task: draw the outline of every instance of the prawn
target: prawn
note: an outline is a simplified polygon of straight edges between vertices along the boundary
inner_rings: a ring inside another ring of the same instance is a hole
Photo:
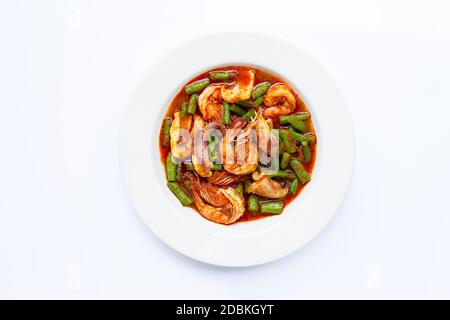
[[[266,108],[263,113],[264,117],[273,117],[287,114],[292,113],[295,109],[296,105],[296,101],[295,97],[288,86],[284,84],[275,84],[269,88],[264,99],[264,104]]]
[[[221,188],[218,188],[218,192],[222,194],[227,200],[225,204],[221,206],[217,206],[211,205],[205,202],[200,193],[197,186],[193,185],[192,190],[192,196],[195,204],[200,214],[207,219],[217,223],[224,224],[232,224],[244,214],[245,208],[243,196],[238,194],[235,189],[230,187],[225,189]]]
[[[192,115],[187,115],[181,116],[179,111],[174,114],[174,120],[171,125],[169,130],[170,134],[170,143],[171,151],[174,157],[181,159],[185,158],[191,155],[192,151],[191,137],[190,134],[192,127]]]
[[[191,134],[194,145],[194,152],[192,152],[192,162],[194,169],[200,176],[205,177],[210,177],[212,174],[211,169],[213,165],[208,155],[206,142],[204,138],[204,133],[205,123],[201,116],[197,115],[194,115],[194,122],[193,129]]]
[[[203,116],[204,120],[212,120],[222,122],[223,112],[222,100],[221,89],[222,85],[218,84],[212,84],[205,88],[200,95],[198,99],[198,104],[200,112]]]
[[[239,76],[235,82],[224,84],[221,87],[221,96],[226,102],[233,103],[243,100],[246,100],[250,98],[252,93],[253,88],[255,79],[255,71],[251,70],[247,72],[249,73],[243,76]]]
[[[235,143],[233,140],[233,136],[228,134],[224,140],[225,161],[223,167],[226,171],[235,175],[245,175],[254,172],[258,166],[259,158],[259,154],[256,141],[256,135],[253,129],[257,122],[256,117],[237,135]]]

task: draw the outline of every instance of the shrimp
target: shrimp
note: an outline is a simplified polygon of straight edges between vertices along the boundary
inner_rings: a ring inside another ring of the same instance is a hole
[[[200,176],[205,177],[210,177],[212,174],[211,169],[213,165],[208,156],[207,145],[203,135],[204,135],[205,122],[200,115],[194,115],[194,122],[193,129],[191,134],[194,145],[194,151],[192,154],[192,162],[194,169]]]
[[[211,184],[200,180],[197,175],[190,172],[185,172],[182,179],[191,181],[191,185],[197,190],[200,196],[210,204],[216,207],[225,206],[228,201],[224,194],[218,190],[220,188]]]
[[[229,224],[233,223],[242,216],[245,210],[244,201],[243,196],[238,194],[235,189],[230,187],[225,189],[221,188],[218,188],[218,192],[222,194],[226,197],[227,201],[224,205],[220,206],[214,206],[206,203],[203,199],[199,192],[197,187],[193,185],[192,192],[192,196],[195,204],[200,214],[207,219],[217,223],[224,224]]]
[[[269,198],[282,198],[286,196],[289,189],[287,185],[283,187],[280,183],[261,173],[254,172],[252,177],[255,181],[251,183],[248,189],[248,192]]]
[[[221,93],[223,100],[230,103],[234,103],[242,100],[246,100],[250,98],[252,93],[255,77],[255,71],[251,70],[247,72],[249,73],[242,76],[238,76],[237,81],[227,84],[223,84],[221,88]]]
[[[198,103],[199,109],[203,116],[204,120],[212,120],[220,122],[222,121],[223,113],[222,99],[221,90],[222,85],[218,84],[212,84],[205,88],[198,98]]]
[[[236,140],[233,147],[233,136],[227,135],[224,141],[225,161],[223,167],[226,171],[235,175],[245,175],[254,172],[258,166],[259,158],[259,154],[257,146],[255,132],[253,129],[257,122],[256,123],[256,116],[244,129],[244,130],[237,135]]]
[[[176,112],[174,115],[174,120],[171,125],[170,130],[170,141],[171,151],[174,157],[181,159],[185,158],[191,155],[192,151],[192,146],[190,133],[192,128],[192,116],[190,115],[180,116],[180,112]]]
[[[295,109],[296,105],[296,101],[295,97],[288,86],[284,84],[275,84],[269,88],[266,95],[264,99],[264,104],[266,108],[263,113],[264,117],[272,117],[292,113]]]

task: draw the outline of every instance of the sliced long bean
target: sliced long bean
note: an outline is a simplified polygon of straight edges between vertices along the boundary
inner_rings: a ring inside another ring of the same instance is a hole
[[[237,105],[244,108],[248,109],[251,108],[256,108],[256,107],[253,102],[246,100],[243,100],[236,102]]]
[[[244,188],[242,183],[238,183],[240,184],[237,184],[235,189],[236,191],[239,195],[243,195],[244,191]]]
[[[185,86],[185,93],[189,95],[196,93],[202,90],[207,86],[210,84],[210,80],[207,78],[203,79],[202,79],[189,84]]]
[[[170,146],[170,128],[172,123],[172,119],[170,118],[166,118],[164,119],[163,128],[163,145],[167,147]]]
[[[306,133],[305,132],[304,136],[309,144],[311,144],[316,142],[316,135],[314,133],[310,132]]]
[[[290,156],[291,155],[287,152],[283,152],[282,157],[280,164],[280,166],[282,169],[286,169],[289,164]]]
[[[294,195],[296,194],[298,187],[298,181],[299,181],[298,179],[294,179],[291,183],[289,188],[289,192]]]
[[[244,109],[240,107],[235,104],[231,104],[230,107],[230,111],[236,114],[241,117],[245,114],[246,114],[247,111]]]
[[[252,94],[252,99],[255,100],[260,97],[266,93],[270,86],[270,83],[268,82],[263,82],[254,87]]]
[[[256,116],[256,111],[253,109],[250,110],[243,115],[242,118],[243,119],[247,121],[251,121],[252,118]]]
[[[307,120],[310,118],[310,114],[307,112],[299,112],[301,113],[297,113],[288,115],[283,115],[279,117],[280,124],[287,124],[292,120],[301,120],[299,121]]]
[[[208,151],[209,155],[211,161],[216,163],[219,162],[219,158],[217,152],[215,140],[215,136],[214,138],[213,136],[209,143],[207,147],[208,147]]]
[[[183,102],[181,106],[180,117],[182,117],[186,115],[187,113],[187,103],[185,102]]]
[[[302,141],[301,144],[302,153],[304,162],[306,163],[310,161],[311,159],[311,155],[308,143],[307,141]]]
[[[177,180],[176,177],[177,164],[172,161],[172,154],[169,152],[166,159],[166,169],[167,179],[169,182],[173,182]]]
[[[291,171],[287,171],[279,170],[276,172],[271,174],[267,174],[267,176],[279,178],[283,178],[294,179],[296,175]]]
[[[304,167],[299,159],[291,159],[290,162],[289,161],[291,167],[294,171],[301,183],[304,184],[311,180],[311,178],[307,171],[306,171]]]
[[[219,171],[224,169],[223,168],[222,164],[220,164],[214,163],[212,167],[211,166],[211,170],[215,171]]]
[[[281,213],[284,206],[283,202],[279,201],[271,201],[269,202],[265,202],[261,203],[261,212],[266,213],[275,214],[279,214]]]
[[[262,104],[264,100],[264,96],[260,96],[262,97],[259,97],[253,101],[253,105],[257,107],[258,107]]]
[[[248,190],[252,182],[251,180],[246,180],[248,181],[245,181],[244,185],[244,189],[245,193],[248,193]]]
[[[223,105],[223,124],[228,125],[231,123],[231,117],[230,104],[226,102],[224,102]]]
[[[291,133],[288,130],[284,129],[280,129],[282,130],[279,130],[279,137],[281,141],[283,144],[285,150],[289,153],[293,153],[296,151],[295,146],[296,145],[292,142],[290,140]]]
[[[233,70],[234,71],[213,71],[209,72],[209,78],[212,80],[219,80],[223,81],[230,80],[234,79],[237,75],[237,72]]]
[[[309,133],[303,134],[296,132],[294,129],[290,128],[289,127],[288,131],[292,137],[296,140],[301,143],[301,142],[305,141],[309,143],[314,143],[316,139],[315,135],[313,133]]]
[[[248,198],[247,205],[248,203],[248,208],[250,212],[255,213],[259,211],[259,201],[258,197],[254,195],[250,195]]]
[[[193,201],[191,197],[186,193],[183,190],[180,185],[176,182],[168,182],[167,184],[169,188],[181,202],[183,206],[187,206],[193,203]]]
[[[193,94],[190,99],[188,105],[187,109],[187,113],[191,114],[195,114],[197,106],[198,96],[197,94]]]
[[[294,120],[290,120],[289,123],[290,124],[292,128],[303,133],[306,131],[306,125],[302,120],[292,119]]]

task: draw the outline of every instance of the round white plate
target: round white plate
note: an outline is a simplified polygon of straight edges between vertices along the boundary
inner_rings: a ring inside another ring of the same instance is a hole
[[[120,166],[126,188],[137,211],[149,228],[172,248],[194,259],[216,265],[237,267],[263,264],[283,257],[302,247],[317,235],[334,215],[345,194],[352,172],[354,148],[353,126],[343,98],[326,72],[310,57],[295,47],[278,39],[256,34],[236,33],[225,33],[204,37],[187,43],[168,55],[148,72],[147,76],[141,81],[131,98],[123,119],[120,135]],[[216,66],[233,64],[254,65],[270,70],[286,79],[302,97],[311,112],[318,139],[317,158],[311,181],[296,200],[287,206],[281,215],[227,226],[216,224],[205,219],[190,208],[184,208],[166,186],[164,168],[160,160],[158,141],[160,125],[166,109],[172,98],[188,80],[202,71]]]

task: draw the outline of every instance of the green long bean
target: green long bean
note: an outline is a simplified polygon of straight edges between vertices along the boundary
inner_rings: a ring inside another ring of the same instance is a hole
[[[261,203],[261,212],[266,213],[275,214],[279,214],[281,213],[284,206],[283,202],[279,201],[268,201],[270,202],[265,202]]]
[[[251,108],[256,108],[256,107],[253,102],[246,100],[243,100],[236,102],[237,105],[244,108],[248,109]]]
[[[170,128],[172,123],[172,119],[170,118],[166,118],[164,119],[163,128],[163,145],[167,147],[171,146],[170,145]]]
[[[302,132],[303,134],[306,130],[306,124],[301,120],[294,119],[289,121],[290,126],[296,130]]]
[[[171,191],[175,194],[175,196],[179,199],[183,206],[187,206],[193,203],[193,201],[191,197],[186,193],[183,190],[180,185],[176,182],[168,182],[167,185]]]
[[[287,124],[292,120],[301,120],[299,121],[307,120],[310,118],[310,114],[307,112],[299,112],[301,113],[297,113],[288,115],[283,115],[279,117],[280,124]]]
[[[283,144],[284,149],[289,153],[293,153],[296,151],[295,144],[292,142],[290,140],[291,133],[287,130],[286,129],[282,129],[280,130],[279,131],[279,137],[281,141]]]
[[[296,140],[301,143],[301,142],[305,141],[309,143],[314,143],[316,140],[316,138],[314,134],[312,133],[308,133],[302,134],[295,131],[294,129],[290,128],[289,127],[288,131],[292,137]]]
[[[302,153],[303,157],[303,161],[306,163],[310,161],[311,159],[311,155],[308,143],[307,141],[302,141],[301,144]]]
[[[283,152],[282,157],[280,164],[280,166],[282,169],[286,169],[289,164],[290,156],[291,155],[287,152]]]
[[[300,160],[298,159],[291,159],[289,163],[291,167],[294,171],[301,183],[304,184],[311,180],[311,178],[310,176],[303,166]]]
[[[262,104],[264,100],[264,96],[260,96],[262,97],[259,97],[253,101],[253,105],[257,107],[258,107]]]
[[[177,165],[172,160],[172,154],[169,152],[166,159],[166,169],[167,179],[169,182],[173,182],[177,180],[176,177]]]
[[[294,179],[291,183],[289,188],[289,192],[294,195],[296,194],[298,187],[298,181],[299,181],[298,179]]]
[[[245,181],[244,185],[244,189],[245,193],[248,193],[248,190],[250,186],[252,183],[252,181],[250,180],[246,180],[248,181]]]
[[[187,109],[187,113],[191,114],[195,114],[197,106],[198,96],[197,94],[193,94],[190,99],[188,105]]]
[[[210,79],[215,81],[216,80],[225,81],[234,79],[237,75],[237,72],[233,70],[234,71],[213,71],[209,72],[209,77]]]
[[[185,86],[185,93],[189,95],[196,93],[202,90],[207,86],[210,84],[210,80],[207,78],[203,79],[202,79],[189,84]]]
[[[278,170],[278,171],[272,174],[267,174],[267,176],[272,177],[279,178],[283,178],[294,179],[296,175],[292,171],[288,171]]]
[[[247,111],[240,107],[235,104],[231,104],[230,107],[230,111],[236,114],[241,117],[245,114],[246,114]]]
[[[243,115],[242,118],[243,119],[247,121],[251,121],[252,118],[256,116],[256,111],[253,109],[250,110]]]
[[[250,212],[255,213],[259,211],[259,201],[258,197],[254,195],[250,195],[248,198],[247,205],[248,203],[248,208]]]
[[[181,106],[180,117],[182,117],[186,115],[187,113],[187,103],[184,101]]]
[[[235,189],[236,191],[236,193],[240,194],[238,195],[243,195],[244,191],[244,188],[242,183],[238,183],[240,184],[237,184]]]
[[[252,99],[255,100],[260,97],[266,93],[270,86],[270,83],[268,82],[263,82],[254,87],[254,88],[252,92]]]
[[[223,124],[228,125],[231,123],[231,117],[230,104],[226,102],[224,102],[223,105]]]

